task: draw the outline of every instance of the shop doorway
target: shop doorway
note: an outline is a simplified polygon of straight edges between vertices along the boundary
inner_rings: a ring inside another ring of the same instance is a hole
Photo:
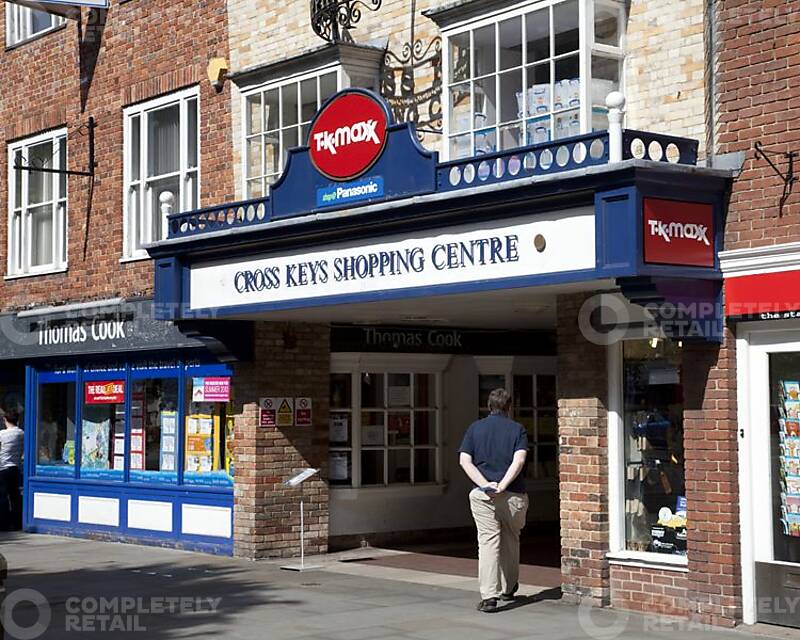
[[[800,628],[800,333],[752,332],[747,339],[740,339],[738,367],[740,371],[740,448],[742,505],[744,618],[747,623],[758,622]]]

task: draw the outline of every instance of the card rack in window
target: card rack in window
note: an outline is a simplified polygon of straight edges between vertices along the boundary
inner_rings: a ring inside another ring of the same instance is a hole
[[[352,384],[352,376],[349,372],[344,374],[332,374],[330,380],[329,446],[329,466],[328,477],[331,485],[352,485],[352,459],[353,445],[352,438],[353,416],[352,405],[353,401]]]
[[[21,43],[38,35],[55,29],[65,23],[64,17],[12,3],[6,1],[6,42],[9,47]]]
[[[199,205],[199,147],[198,100],[196,89],[167,96],[125,110],[125,257],[146,257],[146,252],[141,248],[144,244],[166,238],[167,232],[167,217],[172,213],[197,209]]]
[[[49,171],[31,171],[14,169],[17,165],[58,171],[67,169],[67,140],[66,131],[62,130],[34,137],[11,145],[9,149],[9,231],[8,274],[13,276],[49,272],[65,268],[67,261],[66,223],[67,211],[67,178],[65,174]]]
[[[513,403],[514,419],[525,426],[529,439],[528,468],[527,478],[534,480],[554,480],[558,478],[558,437],[556,391],[556,380],[554,375],[514,375],[514,394]]]
[[[264,197],[270,185],[276,181],[283,169],[289,149],[305,144],[311,120],[324,102],[338,90],[338,72],[334,70],[263,88],[245,97],[245,142],[244,157],[246,198]]]
[[[519,12],[448,36],[447,57],[448,151],[451,159],[483,154],[577,135],[590,129],[592,122],[606,128],[605,95],[619,87],[622,57],[621,38],[623,8],[612,0],[606,3],[583,0],[566,0],[531,11]],[[590,64],[586,64],[582,55],[580,22],[581,4],[589,11],[595,11],[594,40],[588,43]]]

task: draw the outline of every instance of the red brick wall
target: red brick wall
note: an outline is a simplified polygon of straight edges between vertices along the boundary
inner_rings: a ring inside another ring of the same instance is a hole
[[[68,273],[0,282],[1,310],[94,299],[152,293],[152,262],[119,263],[122,254],[123,194],[122,169],[123,159],[122,108],[128,104],[199,83],[201,136],[201,204],[219,203],[233,196],[230,82],[220,94],[209,85],[205,70],[210,57],[228,57],[227,24],[224,0],[172,3],[153,0],[114,1],[106,15],[105,27],[89,24],[89,13],[84,10],[81,23],[70,19],[64,28],[0,53],[5,88],[0,96],[0,207],[4,220],[7,215],[8,141],[65,125],[68,130],[68,164],[71,169],[85,170],[88,162],[88,139],[77,130],[92,116],[97,120],[96,141],[97,174],[93,184],[85,177],[68,178]],[[0,267],[4,274],[7,256],[7,224],[1,224],[0,235]],[[0,33],[5,33],[5,11],[0,11]]]
[[[757,140],[776,152],[800,151],[800,0],[739,0],[717,4],[719,20],[717,78],[718,140],[720,153],[742,151],[747,153],[743,174],[734,183],[725,235],[725,249],[734,249],[800,241],[800,189],[788,200],[782,213],[779,206],[784,184],[763,159],[755,159],[753,145]]]
[[[688,581],[687,574],[683,572],[628,566],[612,565],[610,569],[611,591],[611,603],[613,607],[646,613],[685,617],[689,608],[687,599]]]
[[[306,482],[303,491],[305,498],[306,553],[323,553],[327,551],[328,527],[328,488],[327,484],[328,416],[330,355],[328,326],[257,323],[256,328],[256,359],[251,363],[240,363],[235,370],[235,403],[238,414],[235,423],[236,479],[234,494],[234,542],[236,555],[251,558],[294,556],[299,553],[299,490],[282,487],[282,481],[305,467],[322,467],[321,474]],[[258,426],[258,398],[271,396],[311,397],[313,402],[313,427],[266,428]]]

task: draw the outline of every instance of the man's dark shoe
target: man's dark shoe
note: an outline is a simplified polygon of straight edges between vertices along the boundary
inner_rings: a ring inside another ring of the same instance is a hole
[[[500,600],[506,602],[515,600],[516,596],[515,595],[519,588],[519,583],[517,582],[512,589],[510,593],[504,593],[500,595]]]
[[[477,606],[477,610],[482,612],[491,613],[498,611],[497,598],[490,598],[481,601]]]

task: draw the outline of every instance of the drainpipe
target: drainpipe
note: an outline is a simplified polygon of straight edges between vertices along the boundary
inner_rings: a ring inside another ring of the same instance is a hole
[[[712,166],[717,150],[716,126],[718,113],[717,96],[717,75],[716,62],[717,58],[718,16],[716,5],[716,0],[706,0],[706,14],[705,18],[707,43],[706,50],[706,75],[707,81],[706,85],[707,99],[707,136],[706,145],[707,165]]]
[[[609,162],[614,163],[621,162],[623,153],[623,133],[622,124],[624,113],[624,109],[626,102],[625,96],[621,92],[616,91],[609,93],[606,99],[606,105],[608,109],[609,155]]]

